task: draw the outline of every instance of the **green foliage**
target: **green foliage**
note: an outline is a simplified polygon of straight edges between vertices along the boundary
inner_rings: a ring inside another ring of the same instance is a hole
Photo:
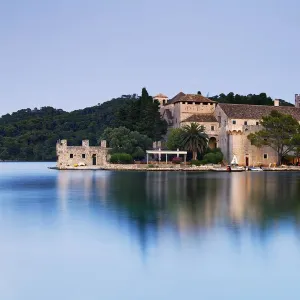
[[[204,155],[204,159],[202,160],[207,161],[207,163],[217,164],[221,162],[222,162],[223,158],[223,154],[220,152],[214,152],[216,153],[211,152],[209,153],[208,153]]]
[[[106,128],[100,139],[107,139],[108,145],[111,148],[110,153],[127,153],[133,156],[134,158],[139,159],[145,157],[145,150],[150,148],[152,145],[152,140],[146,136],[139,133],[140,132],[132,131],[125,127],[120,127],[116,128]]]
[[[205,132],[205,127],[196,123],[191,123],[191,125],[185,125],[182,129],[182,137],[181,141],[182,145],[185,150],[193,152],[193,159],[195,160],[197,157],[197,153],[202,153],[206,150],[208,143],[208,137],[206,133]]]
[[[133,162],[133,159],[131,155],[126,153],[113,153],[110,158],[110,162],[114,164],[129,164]]]
[[[248,134],[248,138],[252,144],[258,147],[266,146],[270,147],[276,151],[278,155],[278,164],[281,164],[283,157],[300,145],[300,128],[297,120],[290,115],[283,114],[279,112],[274,110],[269,115],[262,118],[261,124],[263,127],[263,129],[255,133]]]
[[[259,95],[251,94],[250,94],[246,96],[241,95],[231,92],[226,95],[222,93],[219,95],[217,95],[209,98],[211,99],[218,102],[223,103],[242,104],[263,105],[273,106],[274,102],[272,98],[267,96],[266,93],[260,93]],[[280,106],[293,106],[292,104],[284,100],[280,99],[279,98]]]
[[[98,145],[98,139],[107,127],[113,128],[123,126],[132,131],[136,131],[146,135],[153,140],[160,140],[162,136],[166,133],[167,125],[165,121],[161,119],[157,102],[147,95],[146,90],[143,90],[143,98],[136,95],[124,95],[120,97],[95,106],[71,112],[66,112],[60,109],[55,109],[51,107],[43,107],[40,109],[23,109],[11,114],[3,115],[0,119],[0,160],[24,160],[28,161],[51,160],[55,160],[56,156],[55,149],[56,141],[60,139],[67,139],[69,145],[80,145],[83,139],[89,139],[91,145]],[[140,149],[136,154],[138,156],[142,155]]]
[[[167,148],[170,150],[174,150],[181,149],[182,147],[182,141],[183,129],[181,128],[175,128],[171,129],[168,135],[167,140]]]
[[[202,163],[198,160],[192,160],[190,161],[191,165],[200,166],[201,164]]]

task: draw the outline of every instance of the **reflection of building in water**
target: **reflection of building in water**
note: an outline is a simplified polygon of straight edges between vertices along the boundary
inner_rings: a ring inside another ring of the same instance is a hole
[[[163,210],[162,215],[161,223],[170,223],[178,232],[203,230],[214,226],[223,215],[222,211],[226,211],[226,205],[227,183],[217,174],[213,174],[211,177],[207,174],[179,172],[172,172],[168,173],[164,172],[147,173],[146,185],[147,199],[156,203],[157,207]]]
[[[110,174],[110,172],[79,171],[65,171],[61,172],[58,172],[57,178],[58,194],[60,200],[61,206],[62,211],[67,211],[67,204],[78,197],[83,200],[87,201],[96,200],[96,199],[105,202],[106,200],[107,186]]]

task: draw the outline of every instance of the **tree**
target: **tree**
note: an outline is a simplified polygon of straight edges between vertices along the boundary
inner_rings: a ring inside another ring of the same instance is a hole
[[[298,140],[297,135],[300,131],[300,128],[297,120],[290,115],[284,114],[274,110],[269,115],[262,118],[261,124],[263,127],[263,129],[255,133],[248,134],[248,138],[252,144],[258,147],[264,146],[268,146],[275,150],[278,157],[277,164],[280,165],[284,156],[295,149]]]
[[[114,154],[115,153],[126,153],[131,155],[135,158],[141,158],[145,157],[145,150],[151,148],[152,144],[152,140],[150,138],[135,131],[131,131],[125,127],[120,127],[116,128],[107,128],[104,132],[101,137],[102,140],[107,140],[109,147],[111,148],[110,153]]]
[[[197,160],[197,154],[198,152],[202,153],[206,150],[208,143],[208,137],[206,133],[205,132],[205,127],[196,123],[191,123],[190,125],[186,125],[182,127],[182,131],[183,129],[181,144],[185,150],[193,152],[193,160]]]
[[[183,129],[181,128],[175,128],[171,129],[168,135],[167,140],[167,148],[170,150],[176,150],[181,148],[182,146],[182,141]]]

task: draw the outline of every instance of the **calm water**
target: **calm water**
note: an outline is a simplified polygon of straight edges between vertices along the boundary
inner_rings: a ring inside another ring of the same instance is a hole
[[[0,300],[46,300],[50,299],[97,300],[209,299],[273,299],[300,299],[300,173],[152,173],[93,171],[60,171],[48,170],[49,163],[0,163]]]

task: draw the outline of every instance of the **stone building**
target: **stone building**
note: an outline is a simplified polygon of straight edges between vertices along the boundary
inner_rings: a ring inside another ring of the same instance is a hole
[[[101,141],[101,146],[89,146],[89,140],[82,140],[82,146],[67,146],[67,140],[61,140],[56,143],[57,163],[57,167],[60,169],[64,169],[69,167],[80,166],[94,166],[96,167],[103,166],[107,163],[108,159],[108,150],[109,150],[106,146],[106,141]]]
[[[300,108],[296,107],[280,106],[278,100],[274,100],[274,106],[217,103],[201,95],[187,94],[181,92],[173,98],[163,102],[167,97],[163,95],[166,98],[161,98],[162,93],[154,97],[160,102],[160,110],[161,114],[168,124],[170,128],[178,128],[190,123],[195,122],[204,126],[209,137],[209,145],[211,148],[220,147],[227,162],[231,162],[234,155],[237,157],[239,165],[267,165],[277,162],[277,155],[275,151],[269,147],[258,148],[252,145],[247,138],[248,134],[261,130],[260,120],[267,115],[273,110],[277,110],[282,113],[291,115],[300,122]]]

